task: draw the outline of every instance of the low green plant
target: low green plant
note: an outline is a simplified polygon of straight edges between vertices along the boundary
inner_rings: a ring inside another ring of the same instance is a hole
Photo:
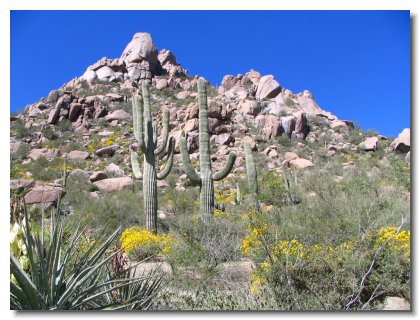
[[[72,261],[77,243],[81,238],[84,232],[76,228],[66,240],[65,235],[65,229],[64,222],[59,220],[53,213],[50,228],[46,228],[43,223],[40,233],[34,235],[26,215],[24,221],[24,242],[28,260],[28,272],[18,261],[15,256],[10,255],[10,308],[16,310],[81,310],[85,309],[102,310],[141,309],[147,309],[153,299],[156,295],[161,283],[161,276],[147,275],[136,278],[132,277],[125,277],[132,271],[113,270],[111,261],[120,252],[109,253],[110,247],[120,232],[119,228],[107,238],[103,238],[93,242],[83,253],[77,252],[80,256],[76,261]],[[80,250],[80,246],[76,248]]]

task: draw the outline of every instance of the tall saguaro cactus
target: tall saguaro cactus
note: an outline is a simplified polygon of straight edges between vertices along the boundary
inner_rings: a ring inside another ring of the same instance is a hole
[[[246,169],[248,184],[252,199],[255,210],[259,211],[258,194],[259,190],[258,189],[258,183],[256,167],[254,161],[250,145],[247,141],[244,144],[245,153]]]
[[[234,152],[230,152],[228,160],[224,168],[220,171],[213,174],[210,157],[210,146],[208,120],[208,112],[206,86],[206,82],[204,78],[199,78],[198,82],[199,104],[199,150],[200,172],[197,173],[191,163],[187,148],[186,140],[183,136],[180,140],[180,149],[182,156],[182,160],[185,172],[192,183],[200,186],[200,213],[202,221],[206,223],[213,219],[214,209],[214,181],[218,181],[224,179],[231,171],[237,156]]]
[[[157,141],[157,126],[152,123],[152,117],[150,108],[149,85],[145,80],[142,85],[142,93],[143,99],[138,95],[133,98],[133,124],[135,137],[138,142],[140,151],[144,154],[143,169],[143,173],[141,172],[139,162],[139,155],[135,152],[131,153],[131,159],[133,172],[135,177],[143,180],[144,211],[146,215],[146,229],[149,231],[157,232],[157,181],[165,178],[170,173],[173,162],[174,140],[173,136],[169,140],[167,163],[162,171],[158,173],[156,171],[156,156],[161,155],[165,149],[168,141],[169,121],[169,112],[166,108],[163,113],[162,129],[162,139],[159,147]]]

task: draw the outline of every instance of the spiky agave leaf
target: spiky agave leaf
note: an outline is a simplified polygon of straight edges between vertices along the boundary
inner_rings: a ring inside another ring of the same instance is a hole
[[[11,309],[26,310],[57,310],[80,309],[131,309],[139,307],[143,309],[149,307],[151,298],[155,296],[161,284],[161,278],[155,274],[134,278],[130,272],[123,277],[110,269],[110,261],[118,252],[108,255],[107,250],[119,234],[119,228],[114,232],[99,245],[95,242],[91,244],[84,254],[74,264],[71,260],[76,250],[76,244],[83,234],[84,230],[75,229],[71,237],[67,249],[64,248],[64,221],[58,221],[57,215],[53,213],[49,239],[45,240],[43,227],[41,234],[33,235],[26,215],[25,217],[25,242],[28,252],[30,271],[26,273],[20,266],[16,258],[11,255],[10,260],[10,271],[14,278],[10,283],[10,303]],[[122,290],[130,294],[121,295],[119,300],[109,300],[109,292],[118,292]]]

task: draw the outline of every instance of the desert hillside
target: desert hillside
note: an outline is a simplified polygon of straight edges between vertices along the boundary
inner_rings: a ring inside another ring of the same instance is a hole
[[[408,309],[410,299],[410,128],[403,128],[396,139],[359,128],[352,119],[338,119],[333,110],[324,110],[309,90],[295,93],[281,85],[282,79],[253,70],[244,70],[244,74],[224,76],[219,87],[215,87],[199,76],[188,74],[188,65],[180,66],[172,50],[157,49],[149,33],[136,33],[119,58],[103,58],[87,67],[86,72],[30,105],[22,113],[10,116],[11,202],[11,251],[16,258],[17,267],[32,277],[38,260],[31,258],[28,237],[36,237],[43,229],[48,241],[62,250],[70,271],[104,261],[102,266],[131,279],[148,278],[130,293],[142,291],[130,297],[129,293],[86,299],[99,291],[84,292],[94,283],[107,280],[93,278],[63,299],[58,284],[55,298],[40,289],[44,308],[96,309],[106,304],[123,308],[163,310],[345,310]],[[76,272],[59,283],[66,291],[77,276]],[[27,307],[17,292],[11,306],[18,309]],[[16,273],[11,276],[17,287],[25,285]],[[75,231],[81,235],[73,245],[71,238]],[[89,258],[100,252],[95,263]],[[66,250],[72,250],[72,254],[65,257]],[[77,298],[82,290],[85,296]]]

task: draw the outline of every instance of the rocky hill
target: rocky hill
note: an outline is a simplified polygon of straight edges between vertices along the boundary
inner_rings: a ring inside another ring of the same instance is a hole
[[[136,33],[119,58],[111,59],[105,57],[88,67],[83,75],[70,81],[40,100],[26,107],[23,113],[11,118],[11,137],[12,179],[25,179],[18,181],[13,180],[13,187],[27,185],[44,190],[56,189],[60,165],[56,159],[66,157],[89,175],[91,181],[97,184],[101,192],[132,186],[129,158],[130,151],[138,149],[132,131],[131,101],[133,96],[138,93],[141,82],[147,80],[151,82],[152,93],[153,117],[161,122],[162,109],[167,108],[170,113],[170,131],[176,142],[175,153],[179,153],[179,137],[186,135],[188,149],[193,159],[197,159],[198,141],[198,109],[196,85],[198,77],[188,75],[187,70],[177,63],[175,55],[168,49],[158,51],[148,33]],[[302,168],[313,165],[318,159],[311,145],[323,140],[326,156],[331,157],[356,151],[360,149],[374,152],[386,137],[376,134],[365,136],[358,130],[355,134],[352,121],[339,119],[330,112],[321,109],[310,91],[295,93],[283,87],[273,75],[263,75],[252,69],[243,75],[225,75],[220,87],[216,88],[208,84],[210,95],[208,102],[209,127],[212,144],[217,150],[212,159],[216,168],[226,160],[229,149],[238,153],[234,173],[242,172],[244,167],[243,142],[251,142],[252,149],[262,154],[267,161],[268,170],[281,174],[283,160],[292,168]],[[396,141],[389,146],[388,151],[398,150],[409,155],[410,147],[410,130],[405,128]],[[300,152],[284,154],[280,152],[278,142],[290,138],[293,148]],[[36,173],[32,164],[41,157],[53,162]],[[28,203],[57,199],[52,194],[41,200],[39,194],[28,193]],[[182,189],[182,168],[180,158],[175,156],[175,168],[181,175],[178,187]],[[106,184],[96,182],[114,176],[121,177]],[[345,161],[343,167],[352,166],[352,161]],[[48,186],[40,181],[56,183]],[[39,182],[26,182],[25,178]]]
[[[10,117],[11,195],[15,200],[19,195],[31,209],[31,219],[38,222],[45,213],[39,208],[51,208],[60,202],[61,213],[83,225],[89,225],[86,232],[87,244],[107,228],[122,226],[125,231],[143,234],[132,226],[146,226],[143,208],[142,186],[133,173],[131,153],[141,149],[133,125],[133,99],[141,94],[144,81],[150,85],[150,107],[160,145],[165,125],[164,114],[167,109],[169,120],[169,136],[174,139],[173,165],[169,176],[157,182],[159,235],[147,236],[160,243],[146,255],[141,250],[129,259],[149,257],[168,245],[167,239],[175,239],[161,260],[167,263],[162,268],[171,280],[165,298],[153,303],[154,309],[288,309],[335,310],[389,308],[406,310],[410,294],[410,128],[404,129],[396,139],[358,128],[351,120],[338,119],[334,114],[321,108],[310,91],[295,93],[281,86],[280,79],[251,70],[243,74],[224,76],[219,88],[188,73],[177,61],[174,53],[167,49],[157,50],[149,33],[136,33],[119,58],[104,58],[88,67],[83,75],[70,81],[27,107],[22,113]],[[198,222],[199,194],[182,162],[183,138],[193,167],[199,172],[199,99],[197,86],[207,86],[208,126],[213,171],[222,171],[233,150],[237,156],[232,170],[225,179],[214,183],[216,205],[214,225],[204,227]],[[247,142],[254,154],[259,187],[258,210],[253,209],[246,177],[247,170],[244,146]],[[172,157],[170,151],[156,158],[158,171],[164,170],[166,161]],[[402,307],[393,305],[385,297],[401,303]],[[13,200],[11,213],[19,210]],[[268,244],[262,249],[261,235]]]

